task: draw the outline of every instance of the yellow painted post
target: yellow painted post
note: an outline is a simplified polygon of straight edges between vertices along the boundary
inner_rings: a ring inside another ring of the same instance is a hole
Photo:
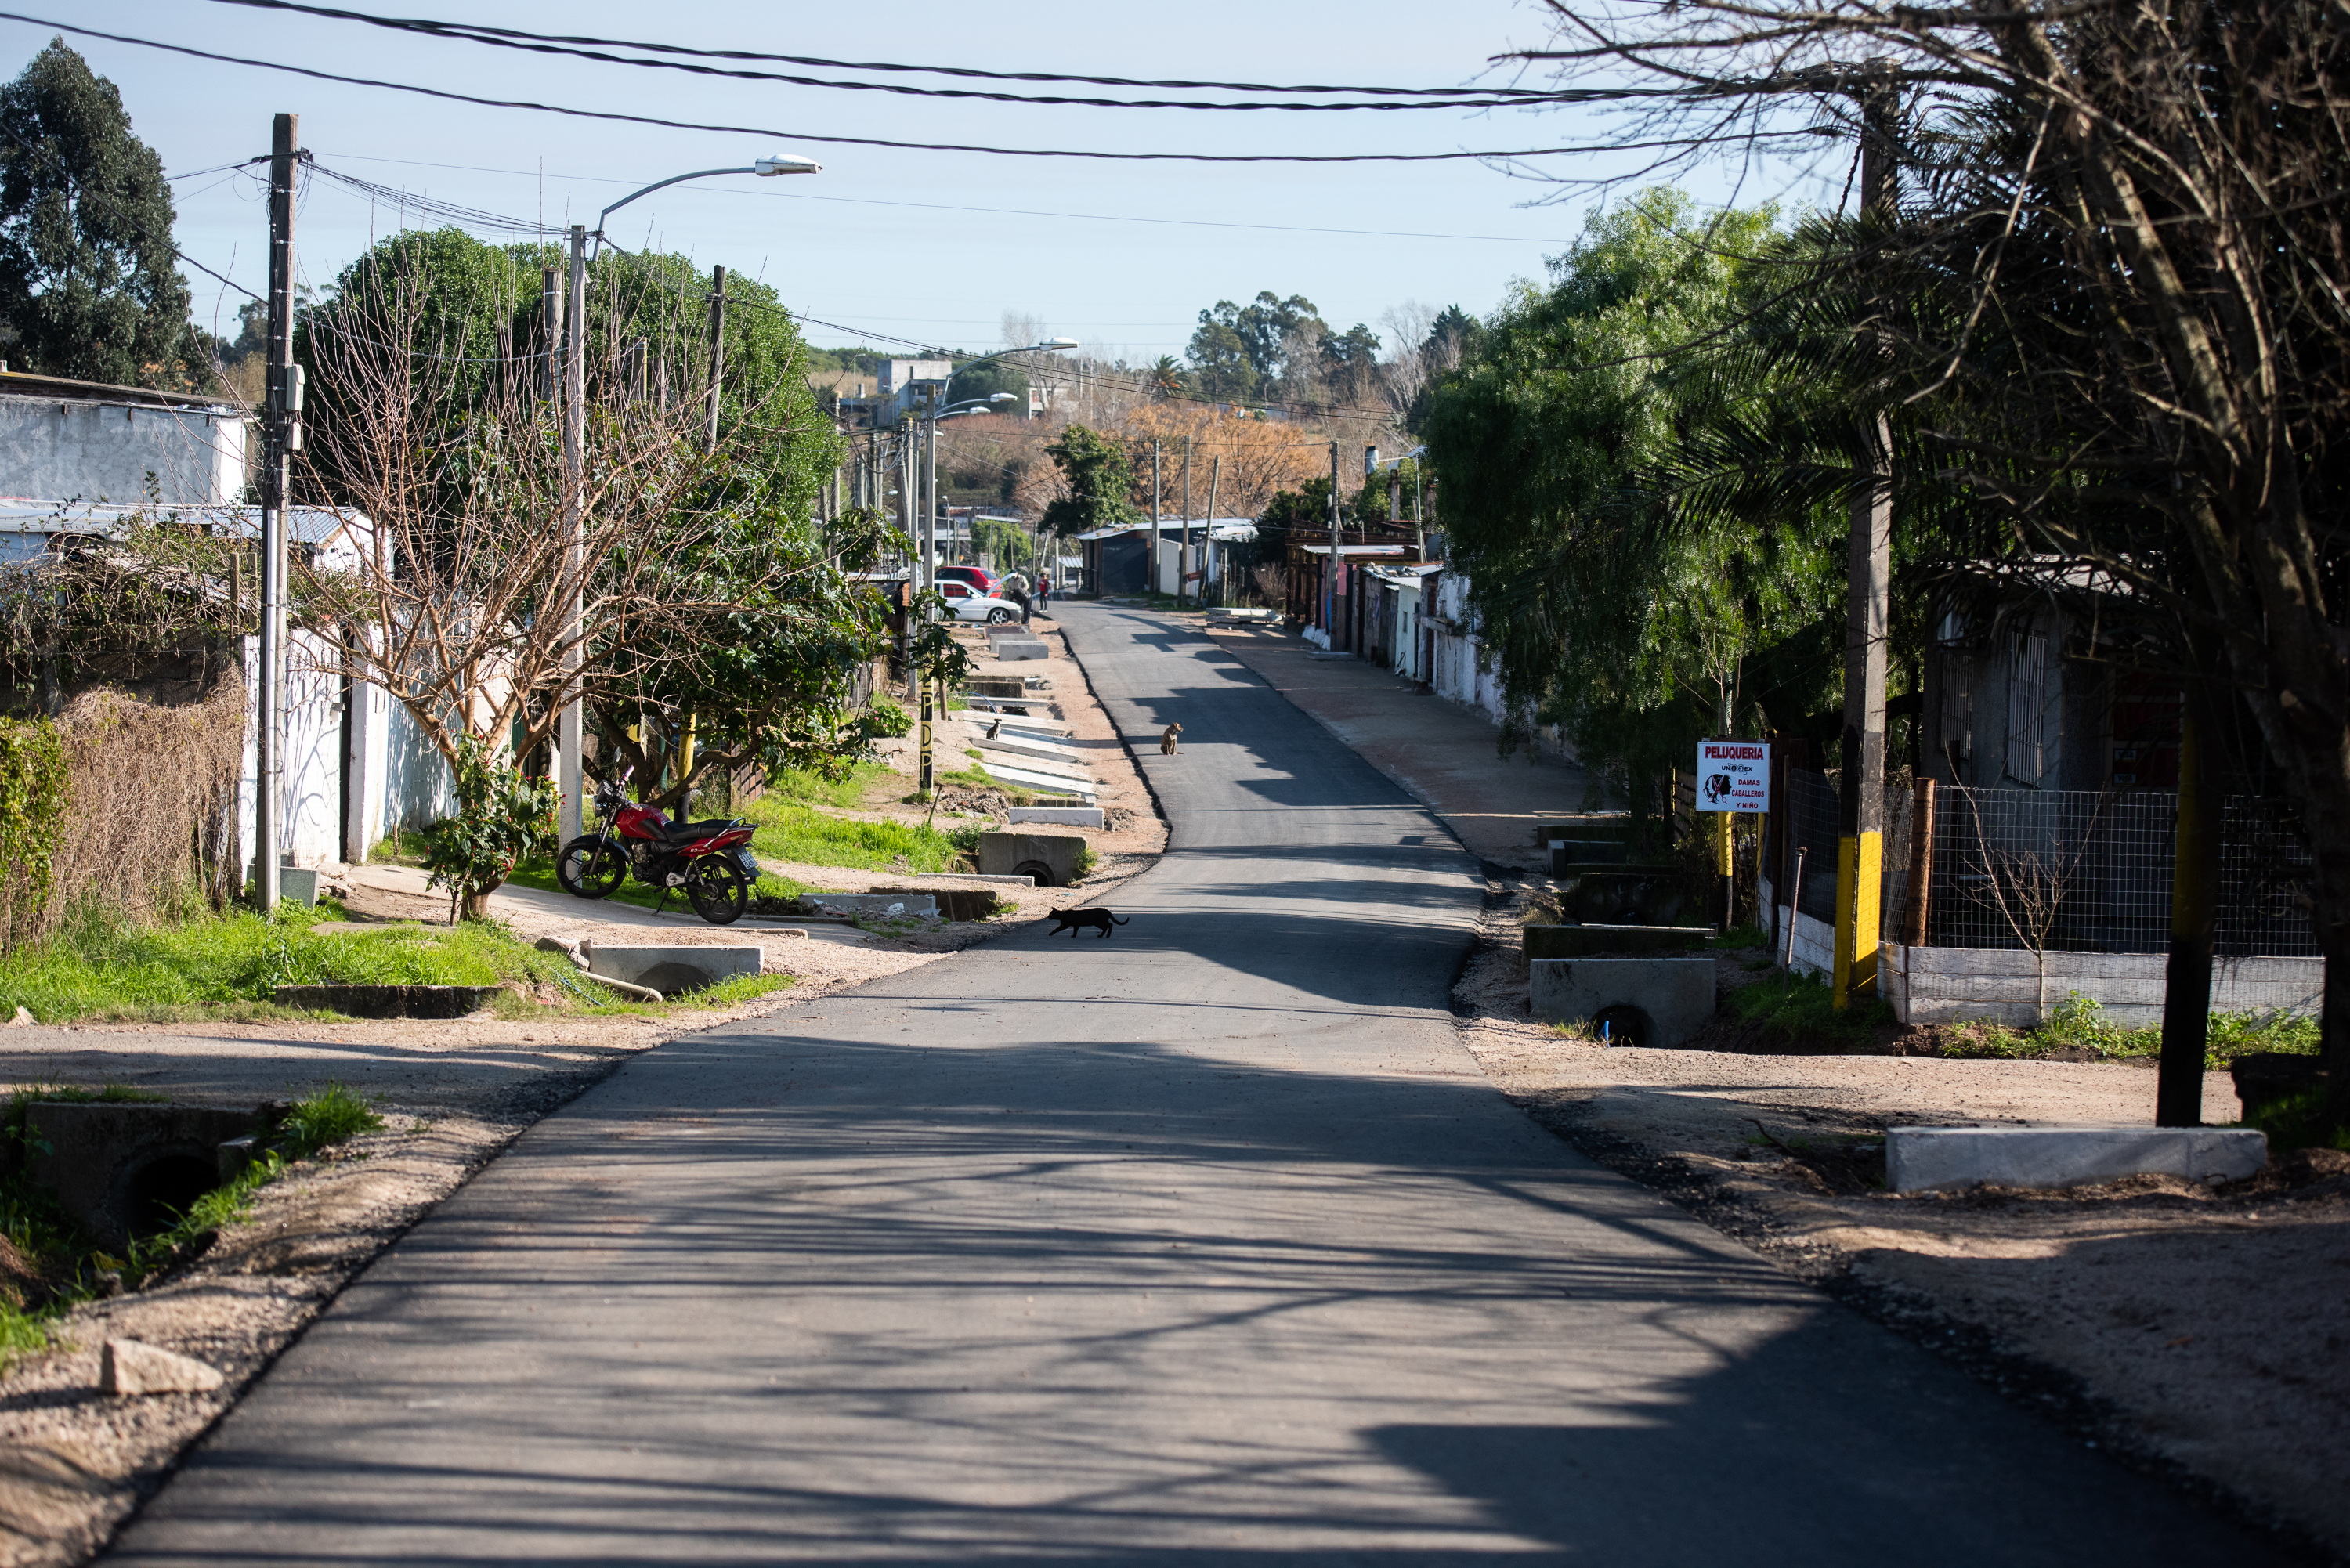
[[[1725,811],[1715,814],[1714,831],[1720,921],[1721,929],[1726,932],[1734,925],[1735,900],[1733,825],[1736,814]]]

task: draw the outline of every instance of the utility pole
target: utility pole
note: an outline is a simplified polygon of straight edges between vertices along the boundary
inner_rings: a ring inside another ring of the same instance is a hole
[[[2212,703],[2199,686],[2187,690],[2181,708],[2181,738],[2170,929],[2158,1075],[2157,1119],[2158,1127],[2202,1126],[2202,1102],[2220,865],[2222,779]]]
[[[923,454],[922,499],[924,527],[924,568],[928,586],[935,587],[939,553],[938,540],[939,500],[937,478],[938,413],[944,391],[942,387],[931,395]]]
[[[273,919],[278,902],[283,841],[286,726],[285,712],[286,523],[291,453],[300,446],[300,384],[292,357],[296,173],[298,163],[298,116],[284,113],[274,116],[269,210],[271,234],[264,451],[255,742],[255,898],[260,911]]]
[[[705,452],[714,452],[718,438],[722,379],[723,369],[723,334],[725,312],[725,268],[721,265],[712,267],[710,309],[711,349],[704,445]]]
[[[569,231],[569,281],[565,302],[563,425],[566,640],[562,661],[567,696],[558,722],[558,786],[562,802],[559,837],[565,844],[582,834],[584,796],[583,706],[577,688],[577,672],[582,666],[584,533],[586,273],[587,230],[577,223]]]
[[[910,434],[908,421],[901,419],[896,455],[899,524],[920,556],[921,545],[915,512],[918,503],[915,476],[919,471],[916,452],[920,426],[913,426]],[[906,659],[907,697],[910,704],[920,700],[920,676],[915,667],[914,648],[915,601],[924,584],[928,567],[927,559],[918,559],[910,565]]]
[[[542,400],[553,401],[559,394],[562,384],[561,355],[566,293],[564,269],[554,263],[545,265],[542,272],[541,339],[544,346],[540,359],[538,395]]]
[[[1211,467],[1206,511],[1202,523],[1203,530],[1202,556],[1203,559],[1201,597],[1204,601],[1205,585],[1204,557],[1208,547],[1212,544],[1212,524],[1216,514],[1216,503],[1220,480],[1222,458],[1220,454],[1211,459]],[[1220,602],[1229,602],[1228,598]]]
[[[1879,941],[1886,745],[1886,696],[1892,494],[1889,417],[1881,408],[1862,411],[1858,423],[1859,469],[1851,496],[1835,941],[1832,1002],[1842,1010],[1876,989]],[[1888,230],[1896,218],[1895,100],[1890,82],[1873,79],[1862,88],[1862,210]]]
[[[1331,498],[1330,506],[1330,555],[1326,573],[1325,628],[1329,639],[1327,646],[1332,651],[1338,648],[1338,630],[1336,619],[1336,587],[1339,574],[1343,569],[1341,548],[1339,487],[1339,451],[1337,442],[1332,441],[1329,446]]]
[[[1146,593],[1157,591],[1161,508],[1160,465],[1160,442],[1155,436],[1151,443],[1152,501],[1146,584]]]
[[[1178,554],[1176,597],[1179,606],[1182,601],[1191,566],[1191,554],[1190,529],[1191,524],[1191,494],[1189,484],[1192,441],[1188,435],[1185,439],[1180,483],[1182,518]]]

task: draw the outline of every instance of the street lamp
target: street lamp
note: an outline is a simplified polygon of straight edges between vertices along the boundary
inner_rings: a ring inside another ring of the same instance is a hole
[[[585,300],[588,232],[583,224],[570,227],[563,440],[565,468],[566,572],[571,585],[567,605],[567,633],[563,660],[567,684],[583,663],[581,576],[584,546],[585,371]],[[581,833],[584,772],[582,754],[583,703],[576,687],[558,721],[558,781],[561,796],[559,842],[567,843]],[[820,171],[821,166],[810,159],[788,154],[759,158],[750,166],[693,171],[655,182],[603,208],[594,232],[598,254],[605,240],[604,225],[613,213],[653,191],[683,182],[717,175],[747,173],[764,177]],[[716,401],[713,372],[712,405]]]
[[[671,177],[648,185],[620,199],[602,210],[594,234],[599,246],[605,240],[604,224],[612,213],[650,192],[678,183],[706,177],[746,173],[764,177],[819,172],[822,166],[812,160],[795,155],[780,155],[757,159],[753,165],[700,171]]]

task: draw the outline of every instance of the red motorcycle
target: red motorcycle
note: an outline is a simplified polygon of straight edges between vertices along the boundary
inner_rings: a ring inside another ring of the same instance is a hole
[[[601,828],[565,844],[556,861],[556,877],[564,891],[583,898],[600,899],[614,891],[632,874],[640,884],[663,889],[656,912],[672,890],[682,889],[696,913],[711,924],[731,924],[744,914],[759,868],[751,850],[753,826],[738,818],[671,823],[657,807],[628,801],[622,787],[628,775],[598,784],[594,799]]]

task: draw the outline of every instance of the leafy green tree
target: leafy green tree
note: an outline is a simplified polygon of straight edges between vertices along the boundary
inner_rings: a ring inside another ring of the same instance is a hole
[[[947,401],[952,403],[985,399],[1000,392],[1009,392],[1016,400],[1003,407],[1014,412],[1025,410],[1032,382],[1026,369],[1007,360],[997,359],[957,370],[951,378],[947,389]]]
[[[1643,818],[1660,806],[1664,774],[1703,733],[1800,717],[1835,692],[1835,670],[1811,669],[1799,689],[1758,694],[1749,659],[1839,618],[1844,519],[1835,507],[1798,502],[1783,514],[1710,506],[1703,493],[1676,493],[1669,471],[1691,431],[1749,419],[1787,388],[1731,384],[1686,350],[1742,319],[1765,285],[1768,269],[1752,262],[1772,236],[1768,212],[1728,213],[1702,224],[1686,195],[1655,189],[1589,223],[1586,239],[1555,262],[1549,288],[1523,286],[1484,332],[1477,358],[1440,380],[1430,398],[1427,435],[1432,466],[1442,480],[1451,560],[1467,573],[1486,642],[1499,651],[1506,699],[1518,716],[1503,743],[1523,738],[1529,722],[1559,722]]]
[[[54,39],[0,95],[0,336],[8,359],[39,373],[109,384],[187,389],[207,379],[206,355],[189,320],[190,289],[174,266],[172,201],[156,151],[136,139],[118,90],[59,39]]]
[[[1039,524],[1045,533],[1065,536],[1144,521],[1143,516],[1127,499],[1135,479],[1133,466],[1126,452],[1115,441],[1082,425],[1072,422],[1045,451],[1061,470],[1069,493],[1048,504]]]
[[[1220,400],[1246,400],[1280,378],[1287,369],[1284,346],[1294,334],[1326,332],[1314,303],[1298,295],[1284,299],[1266,290],[1245,306],[1225,299],[1201,313],[1187,352],[1204,395]]]

